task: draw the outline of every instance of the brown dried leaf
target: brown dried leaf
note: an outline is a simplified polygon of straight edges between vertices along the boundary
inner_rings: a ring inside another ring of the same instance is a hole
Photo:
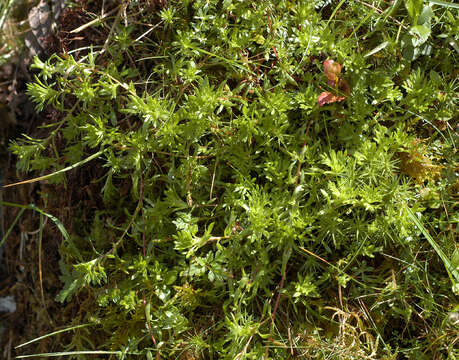
[[[342,101],[346,98],[343,96],[338,96],[332,93],[328,92],[323,92],[319,95],[318,99],[318,103],[320,107],[325,106],[323,105]]]
[[[404,152],[399,154],[400,162],[401,160],[400,168],[402,173],[409,176],[417,183],[422,183],[426,180],[435,180],[440,177],[441,173],[442,166],[437,165],[433,164],[431,160],[422,154],[419,149],[413,149],[408,152]]]

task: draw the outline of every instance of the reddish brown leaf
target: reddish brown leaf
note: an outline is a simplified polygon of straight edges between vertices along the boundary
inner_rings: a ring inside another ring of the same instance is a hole
[[[318,99],[318,103],[320,107],[325,106],[323,105],[333,103],[335,102],[339,102],[345,99],[346,98],[342,96],[338,96],[329,92],[323,92],[319,95]]]

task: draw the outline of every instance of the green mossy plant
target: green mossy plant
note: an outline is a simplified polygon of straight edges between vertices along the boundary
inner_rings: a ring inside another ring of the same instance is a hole
[[[407,0],[404,7],[384,1],[371,5],[362,2],[308,1],[122,1],[117,16],[98,27],[107,33],[106,47],[89,49],[85,55],[57,54],[44,61],[35,58],[36,80],[28,85],[28,93],[39,111],[51,107],[63,113],[61,121],[47,125],[49,137],[37,139],[26,138],[10,144],[21,171],[59,172],[47,182],[72,186],[65,173],[72,164],[92,165],[83,161],[96,152],[103,176],[86,181],[98,183],[103,203],[80,220],[75,209],[70,241],[63,241],[60,249],[63,289],[56,299],[64,304],[82,296],[87,300],[77,319],[92,324],[96,337],[86,334],[87,328],[75,333],[73,342],[63,349],[75,358],[84,358],[84,351],[107,351],[120,358],[215,359],[284,359],[288,358],[385,359],[419,358],[454,359],[456,326],[448,317],[457,312],[458,281],[457,275],[457,111],[457,51],[444,40],[457,26],[455,7]],[[351,89],[344,101],[319,106],[317,99],[322,91],[334,91],[323,72],[323,61],[333,59],[344,66],[341,75]],[[421,52],[407,58],[407,38]],[[428,235],[435,239],[444,257],[426,240]],[[422,55],[428,45],[430,60]]]

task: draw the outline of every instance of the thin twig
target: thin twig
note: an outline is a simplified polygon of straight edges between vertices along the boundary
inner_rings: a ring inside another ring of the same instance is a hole
[[[159,360],[160,358],[160,351],[158,348],[156,340],[153,334],[150,322],[150,320],[148,317],[147,311],[146,308],[146,299],[144,291],[143,294],[143,300],[145,315],[149,332],[152,341],[157,349],[156,358],[156,360]]]
[[[110,40],[113,34],[115,28],[119,21],[121,14],[123,6],[119,6],[119,7],[114,9],[114,10],[118,9],[118,13],[117,14],[114,22],[111,27],[110,31],[104,43],[104,45],[101,51],[101,54],[105,52],[108,46]]]
[[[43,287],[42,265],[42,255],[41,257],[42,249],[42,241],[43,235],[42,237],[43,231],[43,216],[44,215],[40,214],[40,229],[38,239],[38,261],[39,275],[40,287],[41,299],[44,307],[45,307],[45,303]]]
[[[139,199],[139,203],[141,210],[142,224],[143,228],[142,235],[143,250],[143,254],[144,260],[146,257],[146,247],[145,226],[145,217],[143,203],[143,193],[144,183],[143,178],[142,169],[140,169],[140,176]]]
[[[286,270],[284,269],[282,277],[280,284],[278,293],[273,311],[271,318],[272,319],[272,323],[274,323],[276,315],[278,308],[279,303],[281,294],[284,284],[286,276]]]
[[[374,10],[380,14],[384,13],[384,11],[372,5],[360,0],[356,0],[357,2]],[[409,28],[403,24],[403,23],[391,16],[387,16],[390,18],[397,24],[401,26],[406,30]]]
[[[161,21],[156,24],[151,26],[150,29],[149,29],[134,40],[134,42],[136,42],[140,40],[154,30],[164,22],[162,21]]]
[[[320,260],[328,265],[332,266],[332,264],[331,264],[326,260],[319,256],[306,249],[302,247],[299,247],[300,249],[313,256]]]
[[[106,13],[101,16],[98,16],[98,17],[92,20],[87,23],[82,25],[79,27],[75,29],[70,31],[69,33],[76,33],[80,32],[89,27],[101,21],[116,11],[120,7],[117,7]]]
[[[191,194],[191,164],[189,164],[188,173],[187,191],[187,201],[189,206],[192,207],[193,205],[193,200]]]
[[[298,160],[298,165],[296,175],[295,187],[298,186],[299,182],[300,174],[301,170],[301,166],[302,164],[300,160]],[[301,151],[305,151],[304,150],[307,144],[309,128],[310,128],[311,122],[309,122],[306,129],[305,134],[305,140]]]
[[[235,360],[239,360],[247,351],[249,345],[252,340],[252,339],[254,335],[252,334],[249,339],[248,341],[241,352],[235,357]]]
[[[127,233],[133,224],[140,210],[140,199],[132,217],[128,225],[124,231],[120,238],[112,247],[108,252],[100,256],[97,260],[98,262],[104,260],[107,256],[112,254],[115,252],[122,242]]]
[[[288,338],[290,346],[290,351],[292,357],[294,355],[293,346],[292,337],[291,339],[291,334],[290,325],[287,330],[288,330]]]
[[[44,214],[40,214],[40,230],[38,234],[38,267],[39,273],[40,291],[41,299],[43,308],[46,314],[51,325],[53,325],[53,321],[49,314],[49,313],[46,306],[43,287],[43,282],[42,261],[42,247],[43,233],[43,229],[46,223],[47,217],[44,222],[43,218]]]
[[[169,152],[159,151],[155,151],[155,153],[171,156],[176,157],[183,158],[202,159],[206,159],[211,158],[215,155],[194,155],[196,156],[191,155],[187,156],[187,155],[174,154]]]
[[[215,178],[217,163],[218,163],[218,159],[216,159],[214,167],[214,169],[212,177],[210,193],[209,200],[212,200],[213,191]]]

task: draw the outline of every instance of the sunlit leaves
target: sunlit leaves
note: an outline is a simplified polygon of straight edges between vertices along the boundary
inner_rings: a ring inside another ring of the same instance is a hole
[[[82,181],[81,197],[99,200],[87,208],[76,203],[75,223],[79,234],[77,245],[85,257],[79,265],[62,267],[64,289],[58,299],[67,302],[81,290],[86,292],[90,311],[103,319],[107,337],[100,335],[103,346],[134,346],[154,352],[153,334],[164,359],[198,355],[202,358],[285,358],[306,347],[329,357],[324,347],[334,324],[325,308],[340,306],[340,323],[349,318],[363,323],[365,305],[375,320],[376,326],[363,326],[366,336],[342,338],[346,345],[358,340],[371,348],[370,336],[386,341],[354,358],[394,356],[397,346],[406,351],[413,337],[442,339],[448,332],[433,334],[429,331],[445,321],[442,311],[449,305],[450,285],[443,286],[444,269],[436,269],[435,255],[425,250],[425,239],[402,208],[408,205],[428,220],[429,230],[448,233],[454,214],[451,197],[457,177],[452,159],[456,81],[452,70],[456,58],[437,40],[433,52],[450,55],[414,62],[403,60],[401,54],[417,46],[417,57],[434,38],[435,14],[417,1],[406,2],[408,9],[387,15],[393,5],[386,3],[341,2],[338,8],[330,2],[299,2],[195,1],[177,2],[153,1],[153,6],[168,4],[159,11],[144,13],[129,31],[113,27],[116,34],[109,43],[110,58],[89,56],[76,61],[70,57],[35,63],[40,78],[29,92],[39,107],[58,106],[70,114],[63,119],[63,126],[50,137],[57,145],[58,160],[54,156],[53,141],[28,139],[11,145],[21,170],[47,170],[63,161],[74,162],[93,149],[106,148],[102,158]],[[130,1],[126,9],[128,23],[142,13],[143,1]],[[430,309],[426,294],[442,294],[435,301],[440,315],[425,316],[424,309]],[[62,247],[63,258],[70,264],[78,263],[71,251]],[[321,341],[319,347],[301,339],[305,331]],[[90,264],[96,253],[105,260],[101,268]],[[444,14],[442,27],[452,28],[455,20]],[[412,143],[414,137],[424,137],[425,148]],[[431,355],[426,340],[418,346]],[[120,247],[103,258],[121,238]],[[199,345],[202,352],[188,350]]]

